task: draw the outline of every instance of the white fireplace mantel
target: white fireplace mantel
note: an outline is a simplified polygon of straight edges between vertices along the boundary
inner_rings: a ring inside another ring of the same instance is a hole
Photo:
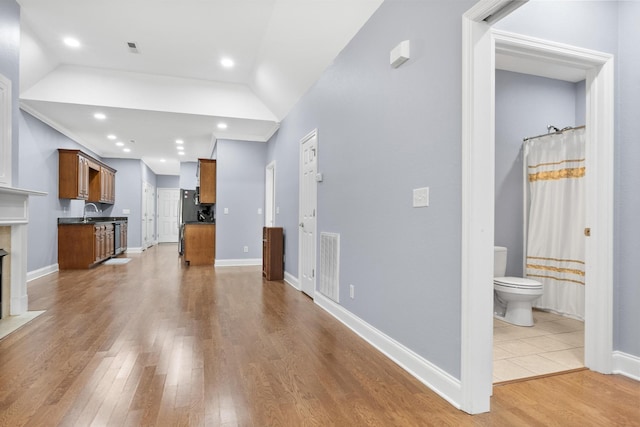
[[[9,315],[19,315],[28,311],[27,283],[27,226],[29,217],[28,204],[29,196],[45,196],[46,192],[35,191],[9,187],[0,186],[0,226],[11,226],[11,245],[9,257],[11,265],[10,274],[10,290]]]

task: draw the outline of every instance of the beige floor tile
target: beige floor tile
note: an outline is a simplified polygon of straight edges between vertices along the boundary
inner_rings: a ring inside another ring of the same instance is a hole
[[[504,360],[495,361],[493,365],[493,378],[494,382],[504,381],[521,378],[524,378],[536,375],[535,373],[512,362],[508,359]]]
[[[542,322],[535,326],[541,329],[555,334],[579,331],[584,329],[582,322],[572,319],[562,319],[558,320],[546,322]]]
[[[539,354],[541,351],[541,349],[528,343],[530,338],[523,340],[512,340],[499,342],[494,345],[494,349],[500,349],[510,353],[513,355],[512,357],[522,356],[534,354]]]
[[[498,360],[507,359],[515,356],[514,354],[495,345],[494,344],[493,351],[493,359],[494,361]]]
[[[549,332],[532,327],[525,327],[510,325],[494,329],[494,342],[521,339],[548,334]]]
[[[534,375],[540,375],[557,372],[560,372],[567,369],[564,365],[538,355],[528,355],[530,356],[525,356],[507,359],[509,361],[525,369],[534,373]]]
[[[563,317],[561,316],[553,313],[540,310],[535,310],[534,308],[533,312],[533,316],[534,320],[535,323],[551,321],[557,320]]]
[[[578,331],[576,332],[572,332],[557,334],[549,335],[549,338],[553,339],[558,341],[572,346],[573,347],[584,347],[584,331]]]
[[[553,339],[553,335],[547,335],[543,336],[533,337],[526,339],[526,343],[534,346],[539,349],[538,353],[565,350],[574,347],[572,345]]]
[[[540,354],[540,356],[553,361],[562,365],[569,369],[575,369],[579,368],[584,367],[584,348],[580,347],[576,348],[558,351],[544,353]]]

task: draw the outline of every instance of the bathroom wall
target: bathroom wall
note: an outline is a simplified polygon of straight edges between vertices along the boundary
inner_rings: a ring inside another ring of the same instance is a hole
[[[496,70],[495,192],[495,245],[508,247],[508,256],[507,275],[523,277],[523,161],[522,154],[523,138],[547,133],[547,125],[551,124],[560,128],[584,124],[584,83],[574,83],[500,70]]]

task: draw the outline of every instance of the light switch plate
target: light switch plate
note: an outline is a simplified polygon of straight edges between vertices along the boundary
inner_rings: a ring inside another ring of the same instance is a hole
[[[413,190],[413,207],[429,207],[429,187],[424,187],[422,188],[418,188]]]
[[[124,214],[130,214],[130,209],[123,209],[122,212]]]
[[[223,214],[228,214],[229,213],[229,209],[228,208],[224,208],[223,212],[225,213]]]

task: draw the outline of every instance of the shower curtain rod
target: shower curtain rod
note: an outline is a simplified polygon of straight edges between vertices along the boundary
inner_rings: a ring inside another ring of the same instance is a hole
[[[554,134],[561,134],[566,131],[570,130],[574,130],[581,129],[586,127],[585,125],[574,127],[566,127],[562,129],[558,129],[557,127],[550,125],[549,124],[548,129],[556,129],[556,131],[554,132],[550,132],[546,134],[537,135],[537,136],[523,138],[523,142],[534,139]]]

